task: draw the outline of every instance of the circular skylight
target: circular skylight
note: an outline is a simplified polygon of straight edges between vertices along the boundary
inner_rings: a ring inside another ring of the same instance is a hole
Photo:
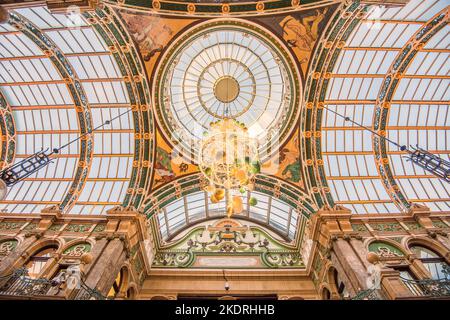
[[[233,20],[205,24],[184,35],[169,48],[158,71],[155,83],[155,104],[160,115],[159,119],[169,139],[174,142],[183,155],[197,154],[198,144],[205,132],[209,130],[211,123],[224,118],[232,118],[244,123],[249,130],[250,137],[256,139],[263,156],[268,155],[267,150],[271,149],[284,139],[298,109],[293,107],[298,98],[298,76],[292,63],[282,45],[254,26]]]

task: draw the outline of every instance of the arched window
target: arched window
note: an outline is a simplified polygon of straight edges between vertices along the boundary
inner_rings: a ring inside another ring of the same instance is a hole
[[[43,248],[31,256],[25,266],[25,267],[28,271],[28,274],[30,278],[36,278],[40,275],[44,268],[47,262],[51,257],[53,253],[57,251],[57,247],[53,245],[51,245]]]
[[[335,268],[334,271],[334,277],[335,283],[338,293],[341,297],[348,297],[349,295],[344,283],[340,277],[340,276]]]
[[[322,292],[322,299],[325,300],[329,300],[331,299],[331,295],[330,291],[326,288],[324,288]]]
[[[415,254],[429,272],[432,279],[443,279],[447,278],[450,279],[450,266],[446,263],[445,259],[435,252],[425,247],[416,245],[410,247],[411,251]]]
[[[126,292],[126,298],[129,299],[134,299],[135,297],[135,295],[136,293],[134,288],[130,287]]]
[[[123,269],[121,269],[116,278],[113,284],[108,293],[108,298],[115,298],[120,291],[123,281]]]

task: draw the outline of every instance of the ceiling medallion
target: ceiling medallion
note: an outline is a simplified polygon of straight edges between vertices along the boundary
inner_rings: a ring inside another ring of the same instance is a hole
[[[239,94],[240,89],[238,81],[234,77],[230,76],[221,76],[214,84],[214,94],[216,98],[220,101],[224,103],[228,103],[232,102],[236,99]]]

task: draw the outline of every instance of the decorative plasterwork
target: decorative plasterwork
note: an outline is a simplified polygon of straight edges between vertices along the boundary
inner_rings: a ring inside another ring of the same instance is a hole
[[[341,1],[333,0],[269,0],[265,1],[217,3],[210,2],[196,3],[185,1],[176,0],[172,1],[158,0],[149,1],[129,0],[109,0],[105,2],[115,5],[120,8],[125,8],[135,10],[156,12],[161,14],[204,17],[231,16],[246,16],[270,14],[303,10],[320,7],[336,3]]]
[[[239,268],[300,268],[304,267],[300,254],[296,248],[282,243],[274,238],[266,231],[260,227],[242,225],[240,221],[233,219],[222,219],[210,225],[195,228],[173,244],[162,248],[156,254],[153,263],[153,267],[160,267],[164,268],[171,267],[224,268],[222,267],[233,268],[229,263],[235,259],[240,263],[244,261],[249,265],[240,265]]]
[[[15,140],[16,132],[15,123],[11,108],[9,105],[2,92],[0,90],[0,136],[1,140],[0,159],[0,170],[10,165],[14,162],[15,150],[15,146],[16,142]]]
[[[14,26],[36,44],[51,61],[64,80],[68,89],[72,96],[78,116],[78,122],[81,135],[92,132],[92,117],[89,104],[83,87],[74,69],[62,51],[56,46],[54,42],[30,21],[18,14],[11,12],[10,15],[9,23]],[[93,136],[89,134],[80,139],[80,153],[78,161],[78,165],[70,188],[60,204],[59,208],[64,211],[68,211],[74,205],[84,186],[91,166],[93,151]]]
[[[337,10],[317,46],[311,65],[305,88],[305,92],[304,107],[300,116],[301,136],[301,144],[302,156],[305,160],[306,165],[307,181],[314,195],[314,200],[319,208],[325,205],[334,206],[334,201],[331,195],[328,185],[321,152],[321,126],[324,100],[333,69],[342,48],[353,30],[366,15],[368,8],[357,1],[349,5],[343,4]]]
[[[0,257],[5,256],[6,256],[14,250],[18,244],[18,240],[14,239],[7,239],[9,240],[4,240],[0,241]]]
[[[383,80],[383,84],[377,97],[374,114],[373,127],[380,135],[385,136],[387,123],[389,118],[389,108],[398,86],[408,67],[411,63],[416,55],[437,32],[447,25],[449,16],[449,9],[445,8],[422,26],[409,40],[399,52],[389,69]],[[401,210],[406,212],[411,208],[411,204],[401,190],[395,180],[387,153],[388,148],[386,140],[374,135],[373,136],[373,147],[377,164],[377,169],[384,185],[389,195],[393,201]]]
[[[103,39],[111,51],[113,56],[117,63],[124,79],[132,110],[135,136],[134,156],[133,167],[127,192],[122,205],[125,207],[130,206],[139,207],[147,190],[151,188],[150,184],[153,171],[155,140],[154,132],[155,133],[153,117],[150,100],[149,88],[145,74],[144,68],[139,57],[139,53],[126,29],[114,11],[107,6],[102,10],[98,9],[94,12],[90,13],[84,13],[84,15]]]

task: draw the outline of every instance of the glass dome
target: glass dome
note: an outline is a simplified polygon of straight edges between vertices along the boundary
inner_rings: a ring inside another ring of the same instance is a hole
[[[246,124],[251,138],[255,138],[260,146],[259,150],[262,154],[286,135],[289,120],[295,117],[294,102],[298,96],[298,82],[293,82],[297,77],[295,68],[281,45],[268,38],[263,31],[243,23],[222,21],[218,23],[204,25],[195,29],[178,41],[173,41],[178,45],[168,50],[155,81],[156,106],[160,109],[162,120],[170,139],[176,143],[183,155],[197,154],[198,144],[205,131],[209,131],[210,123],[225,118],[231,118]]]

